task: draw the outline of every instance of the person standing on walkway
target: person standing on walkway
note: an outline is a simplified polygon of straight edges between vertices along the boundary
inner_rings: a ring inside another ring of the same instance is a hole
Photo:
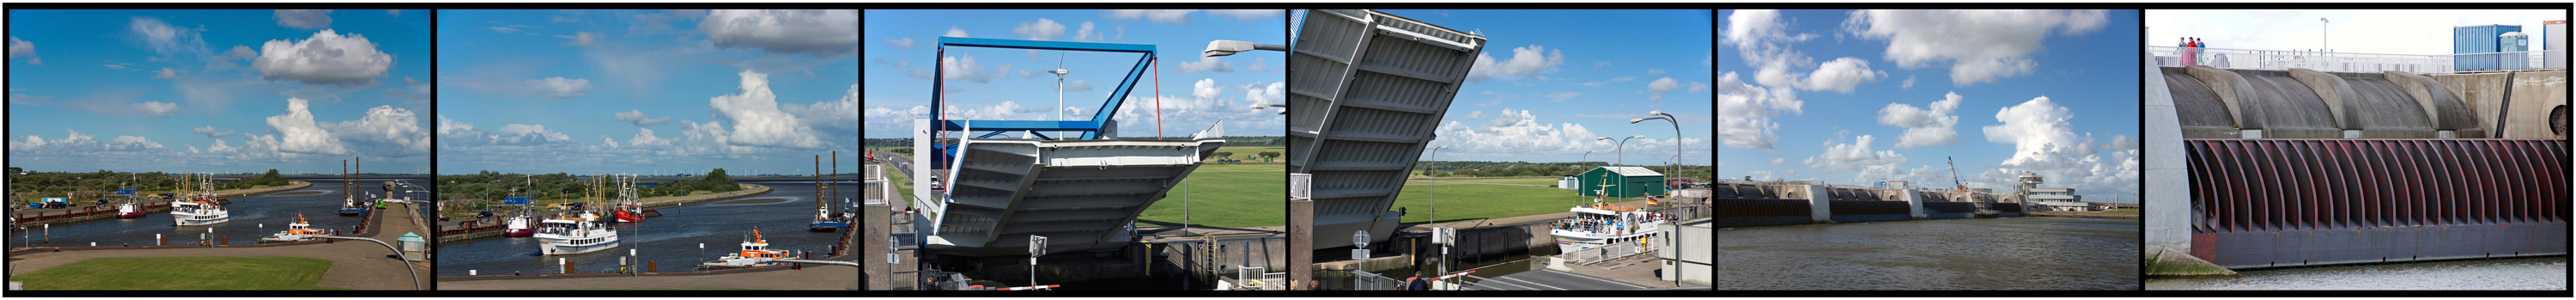
[[[1408,279],[1405,286],[1405,290],[1430,290],[1430,285],[1427,278],[1422,277],[1420,271],[1415,271],[1413,277]]]

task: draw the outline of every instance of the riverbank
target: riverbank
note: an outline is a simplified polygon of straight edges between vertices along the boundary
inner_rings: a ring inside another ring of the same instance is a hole
[[[14,224],[20,226],[36,226],[50,224],[58,224],[114,218],[117,202],[103,205],[79,205],[63,208],[41,209],[12,209],[12,215],[18,223]],[[217,191],[218,198],[237,198],[306,188],[312,186],[311,182],[291,181],[289,185],[271,187]],[[147,212],[168,212],[170,200],[142,201]],[[230,204],[228,199],[225,204]]]
[[[2025,213],[2029,216],[2038,217],[2092,218],[2107,219],[2141,219],[2142,214],[2138,213],[2126,213],[2095,211],[2034,211]]]
[[[506,216],[496,216],[492,218],[454,219],[438,222],[439,234],[436,239],[442,243],[501,236]],[[648,209],[661,209],[694,203],[738,199],[762,195],[772,192],[773,188],[764,185],[741,183],[737,183],[744,189],[730,192],[683,196],[677,196],[643,199],[644,207]]]

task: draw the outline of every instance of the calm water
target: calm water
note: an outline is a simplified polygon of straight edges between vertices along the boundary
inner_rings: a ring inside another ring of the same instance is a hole
[[[1719,230],[1718,288],[1733,290],[2132,290],[2140,288],[2138,263],[2141,233],[2139,220],[2022,217],[1994,219],[1960,219],[1730,228]]]
[[[842,233],[809,232],[807,228],[812,220],[816,188],[810,184],[762,183],[774,189],[771,193],[749,198],[689,204],[681,207],[658,209],[664,215],[639,223],[621,223],[617,225],[621,240],[620,249],[550,257],[538,255],[537,240],[528,237],[506,238],[484,238],[440,244],[436,274],[441,275],[467,275],[469,270],[479,270],[480,274],[509,274],[513,271],[536,273],[559,273],[558,258],[568,259],[582,272],[613,271],[622,256],[634,248],[643,261],[658,261],[660,271],[690,270],[698,263],[738,250],[754,226],[758,227],[773,249],[810,251],[815,256],[824,256]],[[844,198],[857,198],[860,185],[847,183],[834,186]]]
[[[2242,271],[2239,277],[2163,278],[2146,280],[2146,288],[2156,290],[2203,290],[2207,289],[2274,290],[2401,290],[2424,289],[2455,290],[2562,290],[2567,288],[2568,259],[2564,256],[2553,257],[2392,264]]]
[[[258,239],[282,231],[300,212],[316,229],[352,230],[362,218],[355,216],[341,216],[336,213],[344,200],[343,185],[337,179],[303,180],[314,184],[304,189],[229,199],[234,203],[227,206],[233,220],[215,225],[176,227],[169,212],[155,212],[141,218],[125,219],[103,219],[51,225],[51,243],[45,242],[43,226],[23,232],[11,232],[7,244],[12,247],[24,246],[30,238],[35,246],[87,246],[94,242],[101,246],[128,244],[153,245],[155,233],[166,235],[170,244],[193,244],[200,241],[199,235],[214,229],[205,239],[214,240],[228,236],[231,243],[240,244],[256,243]],[[361,182],[360,192],[382,194],[381,183],[388,180],[368,179]],[[409,180],[421,184],[423,180]]]

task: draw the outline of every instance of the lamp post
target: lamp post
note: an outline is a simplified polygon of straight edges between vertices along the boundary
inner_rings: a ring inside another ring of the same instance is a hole
[[[1202,53],[1203,57],[1231,56],[1238,53],[1257,50],[1278,51],[1284,52],[1289,51],[1288,46],[1283,45],[1263,44],[1258,44],[1253,42],[1228,40],[1216,40],[1210,42],[1209,46]]]
[[[1255,110],[1258,110],[1271,107],[1277,107],[1283,109],[1278,113],[1282,115],[1287,114],[1287,105],[1283,104],[1255,103],[1249,107]]]
[[[1682,150],[1682,146],[1680,141],[1681,135],[1677,122],[1672,115],[1658,111],[1650,111],[1650,117],[1642,118],[1632,119],[1631,124],[1635,124],[1647,120],[1664,120],[1673,125],[1676,135],[1673,141],[1676,147],[1675,158],[1674,162],[1668,172],[1667,176],[1679,177],[1678,170],[1678,164]]]
[[[2321,25],[2321,42],[2323,48],[2330,49],[2330,21],[2326,18],[2320,17]]]
[[[1432,188],[1429,192],[1430,208],[1430,217],[1427,224],[1436,224],[1436,176],[1427,176],[1431,179],[1428,185]],[[1425,164],[1436,164],[1436,158],[1437,150],[1446,149],[1445,145],[1433,148],[1430,156],[1431,160],[1426,160]],[[1427,166],[1431,174],[1436,175],[1437,171],[1435,165]]]
[[[1624,163],[1624,142],[1630,139],[1639,138],[1647,138],[1641,135],[1637,135],[1635,136],[1621,138],[1617,148],[1614,148],[1614,156],[1618,161],[1614,162],[1615,165]]]

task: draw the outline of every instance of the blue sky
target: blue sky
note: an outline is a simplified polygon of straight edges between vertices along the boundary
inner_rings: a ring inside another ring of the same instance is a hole
[[[442,10],[439,15],[438,134],[440,174],[460,174],[486,170],[521,173],[699,173],[722,167],[732,174],[810,174],[814,156],[840,150],[844,156],[857,157],[857,11],[731,11],[683,10],[653,11],[561,10]],[[842,161],[855,170],[857,158]]]
[[[425,173],[429,166],[428,110],[430,66],[429,11],[416,10],[273,11],[269,10],[12,10],[9,19],[9,160],[12,166],[44,171],[81,171],[98,170],[239,173],[275,169],[290,173],[339,173],[339,160],[363,156],[367,172]]]
[[[1865,185],[1903,179],[1918,187],[1946,188],[1954,181],[1944,157],[1954,158],[1959,178],[1968,186],[2009,190],[2014,177],[2025,171],[2048,177],[2050,187],[2074,187],[2091,202],[2136,202],[2139,168],[2137,159],[2139,15],[2136,11],[1719,11],[1722,36],[1718,59],[1721,145],[1719,177],[1806,180]]]
[[[1659,111],[1677,116],[1683,164],[1707,165],[1710,161],[1712,56],[1711,16],[1707,10],[1385,10],[1391,14],[1452,29],[1480,34],[1488,39],[1479,61],[1450,107],[1432,145],[1451,147],[1439,151],[1438,161],[1613,162],[1623,155],[1625,165],[1661,165],[1675,158],[1675,125],[1657,119],[1629,125],[1628,121]],[[1646,138],[1628,139],[1621,148],[1619,138],[1642,135]]]
[[[1162,135],[1183,137],[1223,120],[1227,136],[1284,136],[1285,118],[1274,109],[1259,112],[1248,107],[1254,103],[1285,103],[1284,52],[1254,51],[1219,57],[1200,57],[1211,40],[1233,40],[1286,45],[1286,22],[1280,10],[869,10],[865,21],[867,136],[873,138],[909,138],[914,118],[928,118],[934,63],[946,60],[947,106],[951,120],[1035,120],[1088,119],[1102,105],[1142,54],[952,47],[940,59],[938,39],[943,36],[1155,45],[1162,66],[1145,72],[1115,115],[1122,138],[1154,136],[1156,77],[1160,77]],[[1060,67],[1071,72],[1063,77],[1062,105],[1058,105],[1057,77],[1049,72]]]

